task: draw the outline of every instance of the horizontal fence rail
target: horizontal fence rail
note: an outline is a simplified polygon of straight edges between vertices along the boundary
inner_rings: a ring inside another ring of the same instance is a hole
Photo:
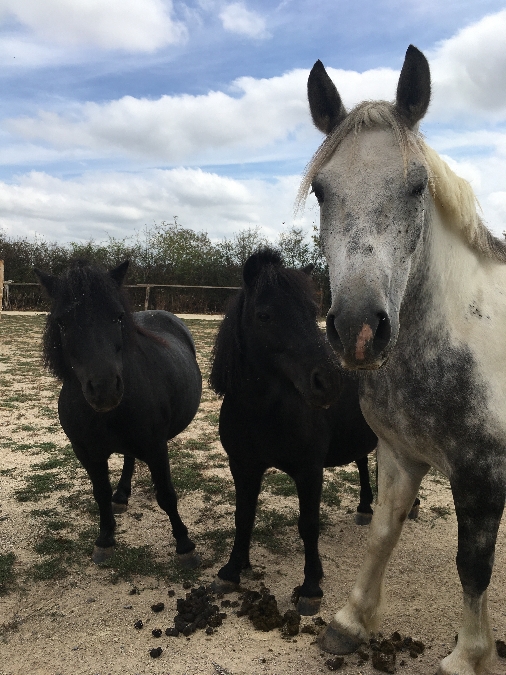
[[[144,302],[144,308],[146,311],[149,307],[151,289],[156,288],[185,289],[196,289],[226,291],[231,291],[240,290],[240,287],[234,286],[220,286],[200,285],[178,284],[155,284],[148,283],[144,284],[125,284],[125,288],[136,289],[145,289]],[[14,282],[9,280],[3,282],[2,305],[1,309],[8,311],[11,307],[10,296],[11,287],[40,287],[40,284],[33,282]]]

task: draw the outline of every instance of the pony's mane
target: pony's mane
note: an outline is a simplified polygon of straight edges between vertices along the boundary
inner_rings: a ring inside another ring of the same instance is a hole
[[[300,209],[305,202],[315,176],[330,159],[340,144],[348,134],[353,133],[356,137],[362,128],[383,127],[390,127],[399,145],[403,160],[405,175],[407,171],[409,154],[414,153],[425,165],[429,174],[429,188],[436,205],[448,225],[460,232],[469,245],[487,257],[503,263],[506,262],[506,243],[494,236],[488,229],[477,211],[478,203],[471,185],[464,179],[456,175],[443,159],[431,148],[425,142],[420,132],[408,128],[393,104],[386,101],[366,101],[357,105],[346,117],[325,139],[312,158],[304,171],[296,202],[296,210]]]
[[[61,333],[57,321],[59,315],[63,312],[71,310],[79,304],[84,317],[92,318],[98,307],[112,295],[118,299],[125,312],[122,323],[124,335],[132,334],[136,329],[131,314],[126,293],[123,288],[118,286],[109,274],[103,268],[91,264],[87,261],[79,259],[74,261],[68,269],[60,276],[56,278],[51,298],[52,302],[50,315],[48,315],[43,336],[43,362],[45,367],[56,377],[62,381],[67,374],[68,368],[65,362],[61,340]]]
[[[273,287],[281,288],[287,295],[297,298],[297,302],[317,303],[316,289],[310,277],[304,271],[291,268],[284,267],[281,254],[277,250],[267,247],[263,247],[254,254],[255,260],[259,267],[259,272],[252,288],[248,290],[243,280],[242,289],[230,300],[223,320],[218,331],[212,353],[212,365],[209,380],[210,387],[219,395],[224,395],[240,389],[245,365],[244,350],[241,328],[242,315],[247,293],[252,293],[256,296]]]

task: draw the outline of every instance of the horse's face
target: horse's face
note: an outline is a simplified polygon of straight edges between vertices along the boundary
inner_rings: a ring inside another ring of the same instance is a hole
[[[427,110],[430,97],[430,72],[426,59],[415,47],[409,47],[400,76],[395,107],[383,102],[381,109],[363,104],[347,116],[336,89],[320,61],[313,67],[308,82],[308,95],[313,121],[320,130],[329,135],[335,151],[312,177],[312,186],[321,208],[321,231],[323,247],[329,265],[333,303],[327,318],[327,336],[345,368],[373,370],[381,367],[396,342],[399,329],[399,313],[416,250],[424,228],[424,202],[427,197],[428,171],[405,141],[402,151],[399,137],[407,139]]]
[[[59,327],[63,351],[68,364],[80,382],[83,394],[88,403],[98,412],[106,412],[118,406],[123,396],[122,359],[123,343],[122,324],[124,311],[119,301],[116,306],[112,303],[97,314],[93,314],[86,310],[84,303],[70,310],[59,313],[55,318]]]
[[[242,318],[242,337],[248,353],[253,356],[251,362],[257,364],[265,374],[290,381],[309,404],[319,407],[328,407],[340,394],[340,380],[333,359],[332,351],[317,324],[317,307],[309,285],[310,281],[303,271],[282,269],[277,283],[258,283],[258,279],[249,279],[245,287],[245,299]],[[248,262],[245,268],[245,279],[248,278]]]
[[[63,379],[75,377],[79,380],[84,397],[91,407],[98,412],[106,412],[118,406],[123,398],[123,358],[125,309],[120,293],[120,288],[129,263],[125,263],[108,273],[87,267],[72,269],[59,278],[34,270],[53,302],[45,337],[45,357],[52,370]]]
[[[344,367],[356,369],[376,369],[382,365],[396,341],[399,328],[399,311],[410,271],[411,262],[422,232],[424,221],[424,197],[428,180],[427,171],[421,162],[413,159],[409,162],[406,176],[399,146],[391,130],[383,127],[361,131],[356,137],[346,137],[330,160],[315,177],[312,184],[321,209],[321,237],[330,272],[333,303],[327,318],[327,334]]]

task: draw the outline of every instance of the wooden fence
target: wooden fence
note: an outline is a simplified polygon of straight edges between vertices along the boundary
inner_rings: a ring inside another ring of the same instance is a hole
[[[0,288],[3,287],[2,300],[0,310],[9,310],[13,308],[33,309],[44,308],[44,303],[41,308],[42,291],[39,283],[29,282],[14,282],[9,280],[3,281],[3,261],[0,261]],[[219,311],[223,310],[229,295],[231,291],[239,290],[240,287],[227,286],[188,285],[176,284],[126,284],[125,288],[136,290],[143,290],[141,301],[133,304],[138,308],[148,309],[154,304],[156,309],[166,309],[163,305],[167,304],[167,299],[155,298],[155,302],[152,301],[152,289],[178,289],[180,296],[182,291],[194,290],[199,291],[211,291],[226,292],[226,297],[215,298],[212,304],[213,311],[216,311],[216,306],[220,304]],[[36,291],[40,290],[40,295],[38,292],[36,298],[34,293],[28,301],[29,307],[23,306],[27,304],[12,299],[12,291],[18,289],[28,289],[31,287]],[[182,311],[178,308],[174,308],[174,311]]]

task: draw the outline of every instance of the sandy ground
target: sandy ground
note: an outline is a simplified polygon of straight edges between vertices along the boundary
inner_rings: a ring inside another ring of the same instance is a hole
[[[267,633],[256,631],[246,617],[237,617],[231,608],[224,609],[228,616],[211,637],[200,630],[189,637],[152,637],[151,629],[172,627],[177,598],[186,596],[183,586],[147,576],[112,583],[111,571],[86,562],[77,572],[61,581],[25,582],[0,599],[0,675],[133,675],[147,673],[166,675],[308,675],[330,672],[326,662],[330,655],[322,653],[309,633],[285,640],[278,629]],[[433,474],[423,481],[421,514],[417,522],[408,521],[388,569],[386,581],[387,600],[381,632],[388,637],[394,630],[424,642],[426,652],[417,659],[399,657],[396,672],[411,675],[434,675],[439,661],[452,649],[460,618],[461,592],[455,565],[457,529],[448,482]],[[332,510],[329,524],[321,536],[321,555],[325,570],[324,593],[320,616],[328,622],[350,592],[364,552],[368,528],[354,525],[351,498],[344,498],[340,507]],[[15,552],[20,573],[37,557],[29,545],[37,533],[28,515],[34,504],[17,502],[12,496],[24,473],[40,456],[15,452],[4,444],[0,448],[0,553]],[[302,581],[303,553],[295,531],[290,534],[291,555],[274,555],[256,544],[252,548],[252,563],[278,601],[281,613],[290,608],[291,589]],[[142,495],[133,494],[127,513],[118,517],[118,533],[128,541],[152,545],[162,558],[171,558],[175,552],[165,517],[158,509],[147,508]],[[45,375],[35,384],[41,396],[37,404],[14,409],[0,408],[2,438],[17,436],[22,443],[31,435],[17,428],[40,422],[42,404],[55,405],[54,383]],[[498,537],[494,574],[489,591],[489,607],[495,637],[506,640],[506,558],[504,521]],[[181,513],[192,533],[206,528],[206,504],[193,494],[180,499]],[[349,675],[371,675],[376,672],[370,662],[362,663],[357,655],[350,655],[340,672]],[[185,433],[189,437],[199,437],[203,417],[198,417]],[[47,433],[41,430],[37,440],[65,440],[61,431]],[[0,356],[12,356],[17,344],[0,343]],[[203,569],[199,583],[209,583],[217,570]],[[505,675],[506,660],[500,659],[491,674]],[[151,604],[164,601],[165,609],[156,615],[151,609]],[[207,400],[203,411],[219,410],[219,403]],[[158,659],[150,658],[150,649],[159,646],[164,650]],[[244,580],[244,587],[259,589],[261,581]],[[228,526],[232,525],[232,508],[222,514]],[[141,511],[145,514],[140,523],[131,515]],[[145,625],[140,631],[133,626],[139,618]],[[0,360],[0,377],[7,368]],[[304,617],[303,624],[312,624],[312,618]],[[68,518],[79,518],[79,514],[68,512]],[[52,506],[51,496],[42,505]],[[119,459],[113,459],[113,467],[119,467]],[[236,601],[237,593],[226,597]],[[139,592],[131,596],[133,585]]]

